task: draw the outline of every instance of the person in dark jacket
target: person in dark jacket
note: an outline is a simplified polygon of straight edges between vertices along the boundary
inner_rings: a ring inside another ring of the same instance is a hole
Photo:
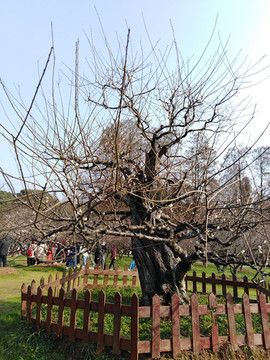
[[[11,242],[8,236],[4,237],[6,238],[0,240],[0,268],[3,261],[3,267],[7,267],[7,260],[8,250]]]
[[[95,252],[94,256],[95,255],[94,261],[96,265],[99,264],[100,255],[101,249],[99,244],[97,244],[95,251]]]
[[[77,262],[76,251],[75,246],[70,246],[67,248],[66,259],[66,270],[70,267],[76,268],[75,267],[77,266]]]
[[[115,266],[116,254],[116,247],[112,247],[111,254],[110,258],[111,262],[109,266],[109,268],[110,270],[112,266],[114,271],[115,270]]]

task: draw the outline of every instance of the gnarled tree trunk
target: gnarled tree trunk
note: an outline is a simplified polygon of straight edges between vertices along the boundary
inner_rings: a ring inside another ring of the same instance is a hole
[[[180,254],[176,252],[173,246],[170,246],[168,239],[164,239],[164,242],[159,242],[133,237],[132,240],[132,245],[133,255],[138,269],[141,287],[142,289],[142,297],[141,301],[143,305],[151,305],[152,301],[152,297],[156,294],[160,296],[162,303],[169,303],[173,294],[177,294],[181,302],[188,302],[189,298],[186,291],[185,281],[185,277],[192,265],[192,261],[184,253]],[[144,207],[141,198],[135,200],[133,209],[131,212],[131,223],[134,225],[140,225],[146,216],[146,210]]]
[[[182,302],[188,302],[189,298],[186,291],[185,282],[185,277],[188,270],[190,270],[192,264],[184,258],[181,259],[173,252],[167,244],[163,243],[158,243],[146,240],[139,240],[136,238],[132,238],[132,244],[134,257],[138,268],[139,275],[142,291],[142,303],[145,305],[150,305],[152,298],[155,294],[159,295],[163,303],[167,303],[171,301],[171,296],[175,293],[177,294]]]

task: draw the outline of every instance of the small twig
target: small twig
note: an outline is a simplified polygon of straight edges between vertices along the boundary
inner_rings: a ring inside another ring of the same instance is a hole
[[[48,64],[49,64],[50,57],[52,53],[53,49],[53,45],[50,50],[50,52],[48,56],[47,61],[45,65],[44,69],[38,84],[34,95],[31,102],[30,106],[27,112],[26,116],[20,129],[17,135],[14,140],[14,144],[15,144],[17,140],[20,135],[23,128],[26,122],[32,108],[36,97],[39,89],[41,85],[41,83],[46,72]]]

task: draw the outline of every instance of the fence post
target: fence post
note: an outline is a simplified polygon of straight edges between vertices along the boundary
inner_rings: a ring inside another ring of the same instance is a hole
[[[76,284],[75,286],[76,282],[76,280],[78,276],[77,271],[78,273],[78,270],[77,265],[73,271],[73,274],[76,274],[76,276],[74,276],[72,283],[72,290],[76,288]]]
[[[136,287],[137,283],[136,285],[137,279],[137,275],[138,274],[132,276],[132,286]],[[136,266],[133,270],[134,273],[136,271],[137,273],[137,268]]]
[[[198,302],[198,298],[196,294],[192,294],[190,301],[191,310],[192,328],[192,336],[193,352],[195,353],[199,353],[200,351],[200,328]]]
[[[25,300],[23,300],[23,296],[26,292],[26,286],[24,282],[21,287],[21,319],[25,319],[26,315],[26,311],[27,301]]]
[[[127,285],[127,275],[123,275],[123,286]],[[124,271],[128,271],[128,267],[127,264],[124,268]]]
[[[77,278],[77,287],[79,287],[81,282],[81,275],[78,275]],[[80,273],[82,269],[82,265],[81,264],[79,271]]]
[[[118,274],[116,274],[115,273],[114,278],[113,286],[117,286],[118,282]],[[116,271],[118,271],[119,267],[119,265],[116,266]]]
[[[37,297],[36,314],[36,327],[39,328],[40,326],[41,316],[41,312],[42,296],[42,290],[41,286],[39,286],[37,292]]]
[[[244,292],[248,295],[249,295],[249,291],[248,280],[247,276],[244,276],[243,280],[244,282]]]
[[[91,296],[91,292],[88,290],[87,289],[85,293],[84,304],[84,314],[83,325],[83,329],[84,337],[83,341],[85,344],[88,340],[89,326],[90,320],[89,315],[90,317],[90,312]]]
[[[44,277],[42,276],[40,280],[40,286],[43,287],[44,285]]]
[[[236,275],[233,275],[233,297],[234,299],[238,299],[238,293],[237,280],[238,282]]]
[[[108,282],[108,274],[105,274],[104,277],[104,286],[107,286]],[[109,270],[109,266],[108,263],[105,267],[105,270]]]
[[[243,296],[243,307],[245,320],[247,339],[247,344],[250,346],[254,346],[254,335],[252,321],[251,313],[250,308],[249,298],[247,293],[244,293]]]
[[[99,295],[98,308],[98,327],[97,342],[97,346],[99,350],[103,350],[105,345],[104,342],[104,332],[105,312],[105,304],[106,296],[104,292],[102,290]]]
[[[264,280],[263,287],[267,290],[268,290],[268,286],[266,286],[270,284],[268,283],[265,281]],[[268,297],[266,292],[266,300],[268,303]]]
[[[47,311],[46,328],[46,332],[48,336],[51,332],[52,316],[52,309],[53,295],[53,291],[52,287],[49,287],[48,292],[48,298]]]
[[[69,292],[70,291],[71,281],[69,278],[70,275],[71,277],[72,272],[72,268],[69,268],[68,273],[68,277],[67,292]]]
[[[75,342],[75,337],[76,319],[77,301],[77,290],[75,289],[72,290],[71,306],[70,323],[70,332],[69,337],[70,341]]]
[[[52,274],[50,274],[48,278],[48,283],[52,282],[53,276],[52,278]]]
[[[206,293],[206,274],[204,271],[202,274],[202,279],[203,277],[202,282],[202,293]]]
[[[85,267],[85,271],[83,281],[84,287],[86,287],[88,282],[88,276],[87,272],[89,269],[89,263],[87,260]]]
[[[225,274],[222,274],[222,293],[224,297],[225,297],[227,293],[227,289],[225,281],[226,281],[226,277]]]
[[[36,294],[37,293],[36,284],[35,280],[32,280],[31,285],[32,290],[32,294]]]
[[[59,291],[58,290],[58,286],[60,285],[56,285],[54,291],[54,296],[58,296]],[[57,272],[55,277],[55,281],[58,281],[59,282],[60,277],[59,272]]]
[[[216,323],[215,317],[215,313],[212,311],[212,315],[213,323],[211,331],[212,349],[212,351],[215,351],[219,350],[220,346],[219,345],[219,339],[218,326]],[[215,310],[217,305],[216,302],[216,298],[214,294],[212,292],[209,296],[209,308],[212,310]]]
[[[269,349],[270,347],[270,335],[269,328],[268,315],[266,305],[266,299],[264,295],[264,294],[261,293],[259,296],[260,312],[262,321],[262,325],[264,342],[265,349]]]
[[[196,293],[197,291],[197,283],[195,278],[193,281],[193,293]],[[193,271],[193,277],[197,278],[196,277],[196,271]]]
[[[256,289],[256,298],[258,303],[259,301],[259,295],[260,293],[257,287]]]
[[[29,323],[31,322],[32,310],[32,304],[31,300],[32,292],[31,285],[28,286],[27,297],[27,322]]]
[[[66,272],[66,268],[63,272],[62,276],[62,280],[64,279],[65,279],[67,271]],[[67,282],[63,281],[62,281],[61,288],[63,288],[65,291],[65,285],[66,287],[65,283]]]
[[[120,355],[121,351],[120,345],[121,325],[121,312],[122,302],[122,298],[119,292],[115,294],[114,303],[114,321],[113,340],[113,351],[115,354]]]
[[[215,279],[216,281],[216,277],[215,273],[212,273],[212,293],[216,295],[216,282]]]
[[[60,290],[59,294],[59,298],[60,302],[58,310],[58,330],[57,332],[60,339],[62,339],[63,335],[63,319],[64,309],[65,295],[65,291],[63,287]]]
[[[139,344],[139,299],[136,293],[134,293],[131,300],[131,360],[138,360],[139,354],[139,348],[138,350]]]
[[[235,324],[235,320],[234,307],[232,295],[228,293],[226,296],[227,313],[228,321],[229,337],[230,343],[234,349],[235,348],[237,347],[236,323]]]
[[[179,301],[179,297],[175,294],[174,294],[171,301],[172,301],[171,309],[172,315],[172,343],[173,357],[175,357],[179,354],[181,350],[180,335],[180,320]]]
[[[98,274],[94,274],[93,285],[97,285],[98,283]],[[95,270],[99,270],[99,264],[96,264],[95,269]]]
[[[160,358],[160,300],[159,295],[155,294],[152,299],[152,355],[151,353],[152,358]]]

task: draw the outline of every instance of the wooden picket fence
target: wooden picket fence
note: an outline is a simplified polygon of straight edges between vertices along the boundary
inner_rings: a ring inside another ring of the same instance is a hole
[[[228,279],[224,274],[218,278],[216,276],[214,272],[210,277],[207,277],[204,271],[200,277],[194,270],[193,275],[187,275],[185,280],[186,282],[186,288],[194,293],[209,293],[218,294],[225,296],[229,292],[231,292],[234,299],[240,299],[244,291],[251,299],[259,301],[259,294],[263,292],[266,296],[266,301],[268,302],[270,298],[270,282],[265,282],[259,285],[248,280],[247,276],[244,276],[242,280],[234,276]],[[255,289],[255,297],[250,295],[250,289]],[[211,286],[211,290],[207,289],[207,284]],[[217,291],[217,287],[221,287],[221,291]],[[240,297],[239,292],[242,292]]]
[[[43,292],[52,287],[55,295],[60,292],[58,291],[62,288],[69,292],[75,288],[79,291],[94,288],[101,288],[105,286],[115,286],[120,287],[129,285],[134,286],[139,286],[137,267],[133,271],[129,271],[127,266],[125,266],[124,270],[119,270],[119,266],[116,266],[116,270],[109,270],[107,264],[105,270],[100,269],[98,264],[94,269],[89,269],[89,264],[88,262],[84,270],[82,266],[78,269],[77,268],[73,271],[71,267],[68,272],[64,271],[61,278],[58,272],[54,281],[52,275],[48,276],[48,281],[47,285],[42,277],[39,285],[43,288]],[[270,282],[265,282],[260,285],[250,282],[245,275],[241,280],[235,276],[231,278],[227,278],[224,274],[220,277],[216,277],[214,273],[211,276],[207,277],[204,271],[199,277],[194,270],[193,275],[187,275],[185,280],[186,282],[186,288],[193,293],[203,293],[208,294],[211,292],[216,295],[221,295],[225,296],[229,291],[235,300],[241,298],[244,292],[249,295],[250,300],[259,300],[259,294],[264,293],[266,297],[266,302],[270,301]],[[250,289],[255,289],[254,295],[250,294]]]
[[[171,306],[161,306],[158,294],[153,297],[152,306],[139,306],[139,298],[135,293],[131,299],[131,305],[123,305],[121,295],[117,293],[114,299],[114,303],[107,303],[105,293],[101,290],[98,301],[91,301],[91,291],[86,290],[83,300],[78,298],[78,290],[74,288],[71,293],[71,297],[66,297],[65,289],[61,288],[58,296],[53,296],[53,288],[49,287],[47,295],[44,295],[42,287],[36,288],[35,281],[27,287],[23,284],[21,291],[21,309],[22,319],[27,319],[28,323],[33,323],[37,328],[42,327],[46,330],[47,334],[54,332],[61,338],[65,335],[73,342],[78,338],[85,342],[92,342],[97,344],[98,351],[110,346],[115,354],[120,354],[122,350],[129,351],[131,360],[139,359],[139,354],[150,354],[152,358],[159,358],[163,352],[169,352],[176,356],[182,351],[190,350],[197,354],[203,349],[218,350],[222,344],[229,343],[234,347],[245,345],[254,346],[259,345],[270,349],[270,336],[268,315],[270,311],[270,304],[266,303],[264,294],[259,294],[259,304],[250,303],[248,295],[244,292],[242,304],[234,304],[231,294],[226,294],[226,304],[217,304],[215,295],[210,293],[208,305],[199,305],[197,294],[192,294],[189,305],[180,305],[178,295],[173,295]],[[140,319],[151,319],[151,340],[140,340],[139,326]],[[200,331],[200,316],[212,316],[212,322],[211,337],[202,337]],[[180,323],[181,317],[189,317],[192,325],[192,338],[183,338],[180,334]],[[228,324],[228,335],[220,336],[217,320],[220,315],[226,315]],[[161,339],[161,325],[164,318],[169,319],[171,324],[171,336],[167,339]],[[122,317],[130,317],[130,338],[121,337],[121,325]],[[245,323],[246,333],[237,335],[235,315],[243,314]],[[252,322],[252,314],[260,314],[262,326],[262,334],[254,333]],[[105,333],[105,322],[106,314],[113,314],[113,334]],[[94,312],[98,315],[97,328],[93,329],[90,320],[91,316]],[[80,328],[77,323],[77,313],[79,309],[83,311],[83,321]],[[69,325],[64,324],[64,313],[69,309]]]
[[[92,301],[89,289],[107,286],[121,287],[130,284],[136,287],[138,275],[137,271],[120,270],[117,267],[115,271],[110,270],[92,269],[87,265],[85,269],[81,268],[64,272],[62,278],[57,273],[54,281],[50,274],[47,285],[42,277],[38,289],[34,281],[27,287],[23,284],[21,290],[21,310],[22,318],[33,324],[38,328],[42,326],[49,335],[52,331],[60,337],[68,336],[70,340],[80,339],[85,342],[94,342],[101,351],[105,346],[112,347],[114,354],[120,354],[122,350],[130,351],[131,359],[138,359],[139,354],[150,354],[154,358],[158,358],[162,352],[170,352],[175,356],[184,350],[190,350],[196,353],[203,349],[217,350],[223,344],[228,342],[234,347],[245,345],[253,346],[261,345],[268,349],[270,348],[270,338],[268,314],[270,313],[270,305],[266,300],[264,291],[269,292],[264,287],[260,294],[258,288],[258,303],[251,303],[248,294],[248,289],[256,285],[245,280],[241,281],[236,279],[230,280],[223,277],[219,280],[213,275],[207,278],[204,274],[199,278],[194,271],[193,276],[187,276],[187,282],[191,282],[193,291],[197,292],[199,282],[202,292],[206,292],[206,284],[211,284],[212,290],[208,305],[199,305],[197,296],[194,292],[188,305],[179,305],[179,298],[175,295],[173,296],[171,306],[161,306],[158,295],[154,295],[152,306],[139,306],[139,300],[136,294],[132,296],[131,305],[123,305],[121,295],[117,293],[113,303],[107,303],[105,293],[101,290],[98,301]],[[140,319],[150,319],[151,325],[151,340],[140,340],[139,325]],[[212,316],[211,337],[200,336],[200,316]],[[184,338],[180,333],[181,317],[189,317],[192,325],[192,338]],[[217,320],[220,315],[226,316],[228,324],[228,334],[220,336]],[[128,317],[130,321],[130,338],[121,337],[121,327],[122,317]],[[235,317],[239,314],[243,314],[246,329],[245,334],[237,334],[236,329],[236,322]],[[168,340],[161,337],[161,327],[165,317],[171,324],[171,335]],[[254,333],[252,322],[252,314],[260,314],[262,329],[262,334]],[[105,334],[105,322],[106,314],[113,314],[113,334]],[[215,295],[216,287],[222,285],[222,292],[226,299],[226,304],[217,304]],[[238,298],[237,288],[244,288],[244,293],[241,304],[233,304],[233,297]],[[96,328],[91,328],[90,316],[93,312],[97,314],[98,319]],[[83,311],[83,319],[81,328],[77,323],[77,311]],[[233,290],[233,296],[224,293],[230,285]],[[78,292],[85,290],[84,299],[78,299]],[[69,326],[64,321],[64,316],[68,312]]]
[[[43,292],[52,287],[55,294],[59,293],[59,289],[63,288],[68,292],[75,288],[79,291],[94,288],[101,288],[105,286],[115,286],[119,287],[128,285],[135,286],[139,286],[137,267],[133,271],[128,271],[128,267],[125,266],[124,270],[119,270],[119,266],[116,266],[116,270],[109,270],[107,264],[105,270],[99,268],[99,264],[93,269],[89,269],[89,262],[83,270],[82,265],[78,270],[77,268],[73,271],[71,267],[68,272],[64,271],[61,278],[60,277],[59,273],[57,273],[54,281],[50,274],[47,285],[42,277],[39,284],[43,288]],[[207,278],[205,272],[202,272],[200,277],[194,270],[193,275],[187,275],[185,280],[186,282],[186,288],[193,293],[204,293],[206,294],[211,292],[216,295],[221,295],[225,296],[229,291],[235,300],[241,298],[244,292],[249,295],[249,299],[259,301],[259,293],[264,293],[266,297],[266,302],[270,301],[270,282],[265,282],[260,285],[250,282],[245,275],[241,280],[235,276],[231,278],[227,278],[224,274],[220,277],[216,277],[214,273]],[[250,294],[250,289],[255,289],[254,295]]]
[[[49,275],[48,279],[48,283],[45,284],[45,280],[43,276],[40,280],[40,285],[44,294],[51,287],[54,295],[59,294],[60,289],[64,289],[68,293],[72,291],[75,287],[79,291],[81,291],[93,288],[102,288],[106,286],[110,286],[119,287],[131,285],[132,286],[138,286],[138,273],[136,268],[131,271],[128,270],[128,266],[125,266],[124,270],[120,270],[118,265],[115,270],[109,270],[107,265],[105,270],[99,268],[99,264],[93,269],[89,269],[89,263],[87,263],[84,269],[81,265],[79,269],[75,268],[75,271],[71,268],[63,273],[61,278],[57,272],[54,281],[52,275]]]

